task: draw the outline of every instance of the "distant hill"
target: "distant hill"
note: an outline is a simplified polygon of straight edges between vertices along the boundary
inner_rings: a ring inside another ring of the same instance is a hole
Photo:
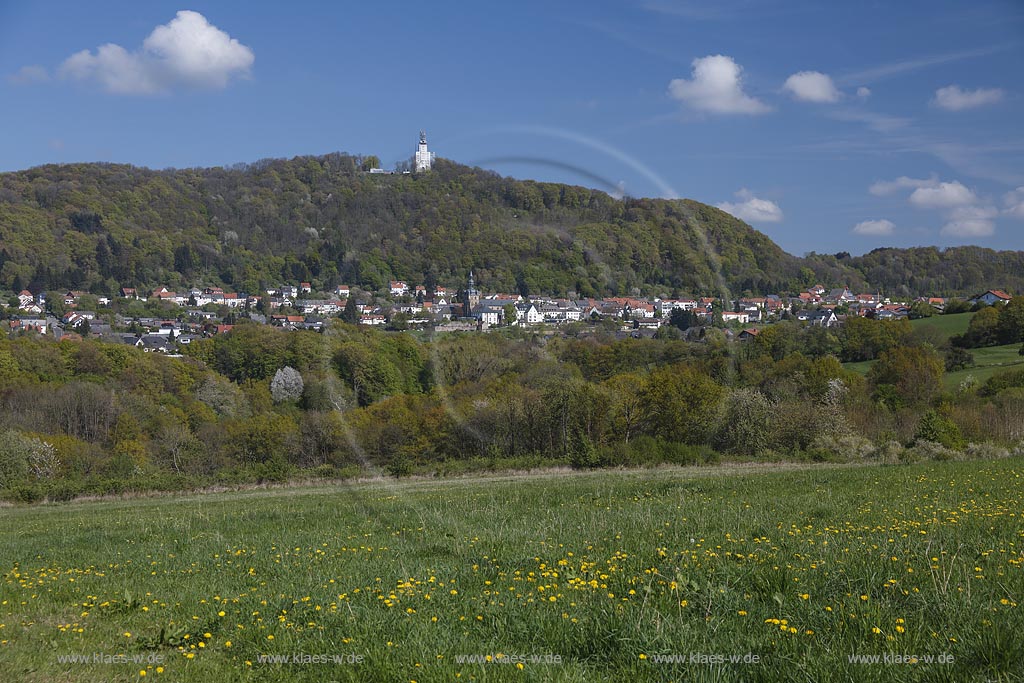
[[[692,200],[615,199],[600,191],[568,185],[517,180],[439,159],[430,173],[419,175],[362,174],[360,157],[332,154],[217,168],[156,171],[127,165],[101,164],[51,165],[0,175],[0,288],[33,290],[67,288],[107,293],[127,285],[144,289],[158,286],[219,285],[251,293],[282,282],[309,281],[322,290],[343,283],[379,291],[392,279],[458,287],[471,267],[484,290],[605,295],[689,295],[797,290],[816,282],[856,289],[953,294],[995,288],[1024,289],[1024,253],[968,249],[879,250],[858,258],[814,255],[802,259],[786,253],[765,235],[718,209]]]

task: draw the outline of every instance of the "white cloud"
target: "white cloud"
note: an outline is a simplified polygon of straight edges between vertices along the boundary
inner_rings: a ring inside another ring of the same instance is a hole
[[[815,71],[803,71],[790,75],[783,85],[783,89],[788,91],[798,100],[819,103],[834,103],[840,100],[841,94],[835,86],[831,78],[826,74]]]
[[[38,65],[28,65],[23,67],[13,74],[9,75],[7,79],[11,84],[20,85],[45,82],[49,80],[49,73],[45,67]]]
[[[959,207],[974,204],[977,200],[976,194],[958,181],[951,182],[942,182],[934,186],[919,187],[910,195],[909,200],[912,205],[921,208],[938,209]]]
[[[868,87],[861,86],[857,89],[856,93],[857,97],[862,99],[866,99],[871,96],[872,92]]]
[[[748,190],[744,188],[735,193],[736,197],[742,201],[736,203],[724,202],[716,206],[734,216],[750,223],[777,223],[783,221],[783,213],[780,207],[774,202],[756,197]]]
[[[869,220],[863,221],[855,225],[852,230],[855,234],[867,236],[885,236],[893,234],[895,226],[890,220],[883,219],[877,220]]]
[[[101,45],[95,52],[84,50],[71,56],[60,66],[61,77],[97,84],[107,92],[122,94],[150,94],[166,92],[177,87],[208,89],[223,89],[232,78],[247,76],[254,61],[253,51],[208,22],[203,15],[193,11],[182,10],[168,24],[159,26],[146,38],[140,50],[130,52],[115,44]]]
[[[993,207],[979,206],[963,206],[955,209],[951,212],[948,222],[942,227],[941,234],[949,236],[967,238],[987,237],[993,235],[995,231],[995,224],[993,220],[998,214],[998,210]]]
[[[951,85],[937,90],[931,104],[947,110],[952,111],[959,111],[997,103],[1003,99],[1004,91],[997,88],[979,88],[973,91],[961,89],[959,85]]]
[[[1009,192],[1004,195],[1004,204],[1006,207],[1004,213],[1017,218],[1024,219],[1024,187],[1019,187],[1014,190]]]
[[[759,100],[744,93],[742,89],[741,68],[730,56],[714,55],[696,59],[692,62],[693,68],[692,79],[675,79],[670,82],[668,90],[670,96],[697,110],[715,113],[734,114],[759,114],[769,112],[771,108]]]
[[[879,181],[870,186],[869,190],[872,194],[882,196],[913,188],[908,199],[913,206],[920,208],[938,210],[944,215],[945,223],[941,230],[942,235],[966,239],[988,237],[995,233],[995,218],[1001,213],[996,207],[981,199],[970,189],[957,180],[944,182],[935,177],[920,179],[903,176],[891,181]],[[1003,213],[1024,217],[1024,186],[1005,195],[1004,201],[1007,208]],[[860,234],[890,234],[886,232],[867,232],[872,229],[885,230],[881,224],[889,221],[866,221],[855,226],[854,232]],[[889,224],[890,232],[893,225]]]
[[[932,177],[928,179],[917,179],[904,176],[891,181],[878,181],[872,184],[869,188],[870,193],[877,196],[883,196],[888,195],[903,189],[936,187],[939,183],[936,177]]]

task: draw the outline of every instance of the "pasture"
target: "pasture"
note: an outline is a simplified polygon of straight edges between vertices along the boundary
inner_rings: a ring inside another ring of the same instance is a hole
[[[1009,460],[901,465],[734,466],[474,477],[450,480],[376,480],[352,484],[0,509],[0,667],[3,681],[453,681],[794,680],[951,681],[1020,680],[1023,671],[1024,593],[1024,462]]]

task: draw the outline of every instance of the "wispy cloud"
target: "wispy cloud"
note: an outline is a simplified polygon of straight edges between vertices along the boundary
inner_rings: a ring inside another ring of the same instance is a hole
[[[891,181],[878,181],[874,183],[869,187],[869,191],[872,195],[879,196],[884,196],[892,194],[903,189],[913,189],[935,187],[940,183],[934,174],[931,178],[925,179],[919,179],[902,176]]]
[[[857,109],[844,108],[829,112],[829,116],[837,120],[856,123],[862,123],[872,130],[883,133],[889,133],[905,127],[913,121],[909,118],[893,116]]]
[[[38,65],[29,65],[22,67],[16,72],[7,77],[8,82],[15,85],[23,85],[47,82],[50,78],[49,73],[45,67]]]
[[[897,61],[846,74],[836,79],[840,84],[848,85],[865,84],[909,73],[936,66],[989,55],[1012,48],[1010,44],[1001,44],[968,50],[964,50]]]

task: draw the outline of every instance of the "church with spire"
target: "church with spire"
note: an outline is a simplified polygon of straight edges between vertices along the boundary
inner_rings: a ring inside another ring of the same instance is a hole
[[[467,285],[462,298],[464,317],[472,317],[474,309],[478,306],[480,299],[480,292],[476,287],[472,268],[469,273]]]

